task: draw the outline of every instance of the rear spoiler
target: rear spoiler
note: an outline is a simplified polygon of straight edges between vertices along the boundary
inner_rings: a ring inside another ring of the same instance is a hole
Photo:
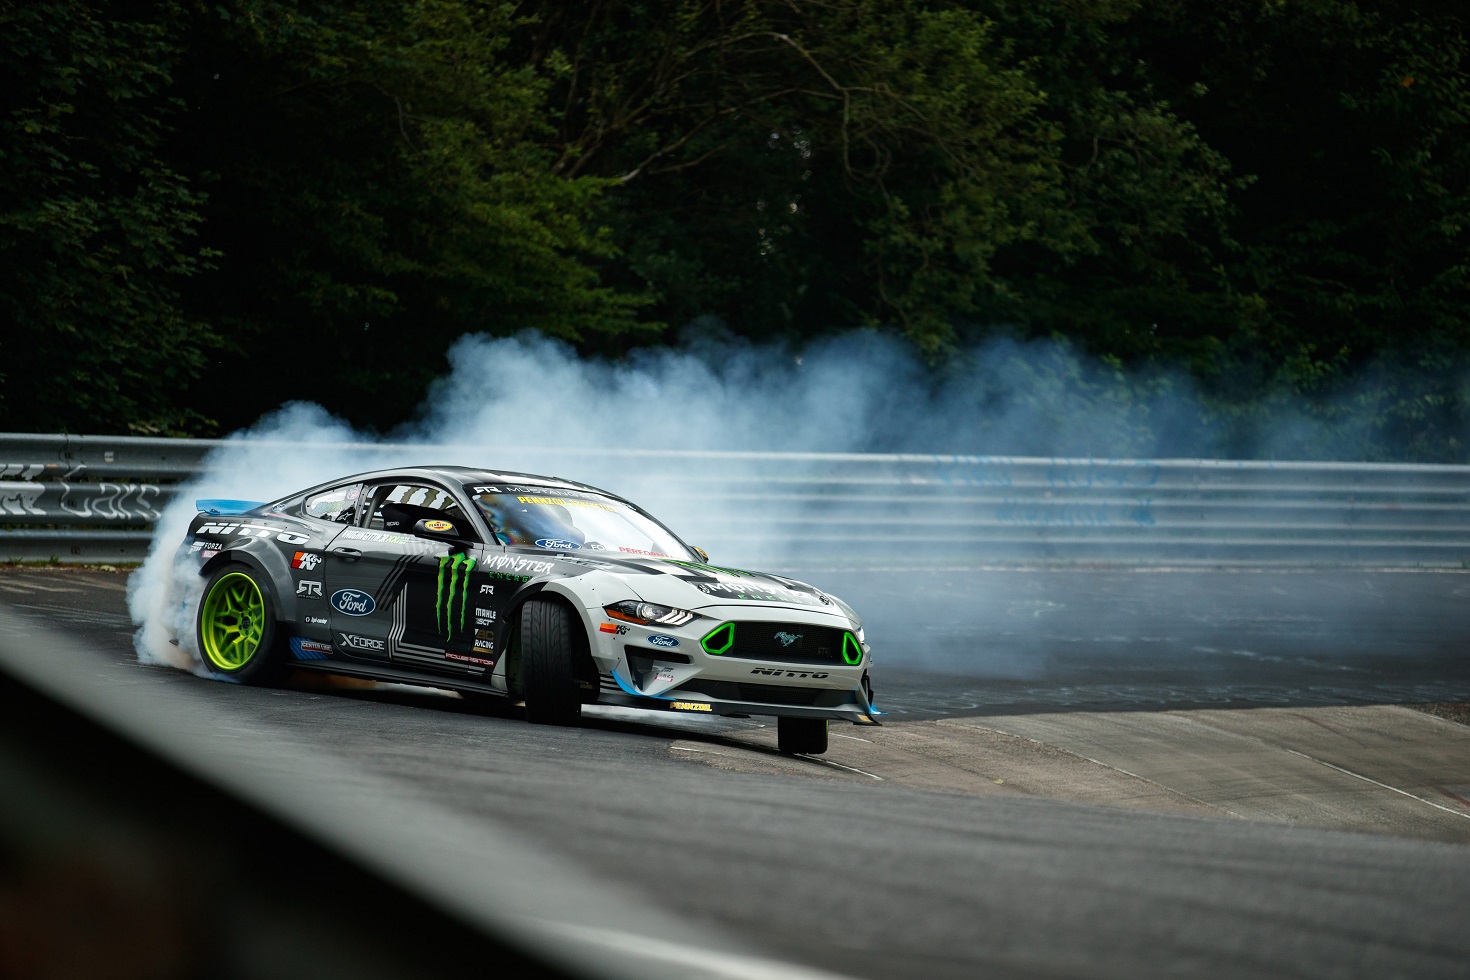
[[[266,502],[226,499],[199,499],[195,501],[197,511],[204,513],[220,516],[238,516],[264,506]]]

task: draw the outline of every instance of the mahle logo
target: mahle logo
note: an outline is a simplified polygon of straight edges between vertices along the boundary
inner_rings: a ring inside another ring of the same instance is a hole
[[[454,628],[455,601],[458,593],[458,607],[459,628],[463,630],[465,623],[470,574],[476,564],[476,560],[461,554],[438,558],[438,585],[436,599],[436,627],[444,632],[446,642],[451,638]]]

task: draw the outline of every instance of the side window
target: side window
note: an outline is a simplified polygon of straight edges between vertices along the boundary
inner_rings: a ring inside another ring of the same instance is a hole
[[[442,488],[415,484],[392,484],[379,487],[373,495],[373,502],[367,525],[373,529],[409,534],[416,521],[428,518],[439,518],[453,522],[462,533],[471,534],[473,526],[450,493]]]
[[[355,522],[361,497],[361,486],[355,484],[350,486],[338,487],[307,497],[301,507],[301,514],[307,517],[339,523],[349,524]]]

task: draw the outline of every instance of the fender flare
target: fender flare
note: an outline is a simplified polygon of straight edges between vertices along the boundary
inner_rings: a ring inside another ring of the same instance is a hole
[[[220,565],[231,563],[244,564],[263,576],[269,583],[274,592],[277,605],[276,615],[277,621],[292,627],[297,622],[295,594],[290,588],[291,581],[285,558],[273,549],[252,550],[242,547],[222,550],[199,569],[199,576],[208,579]]]

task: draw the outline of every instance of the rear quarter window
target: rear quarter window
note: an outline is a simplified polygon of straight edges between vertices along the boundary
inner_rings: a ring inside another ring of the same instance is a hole
[[[361,485],[354,484],[349,486],[337,487],[306,497],[301,508],[302,516],[339,523],[353,523],[356,518],[358,505],[361,498]]]

